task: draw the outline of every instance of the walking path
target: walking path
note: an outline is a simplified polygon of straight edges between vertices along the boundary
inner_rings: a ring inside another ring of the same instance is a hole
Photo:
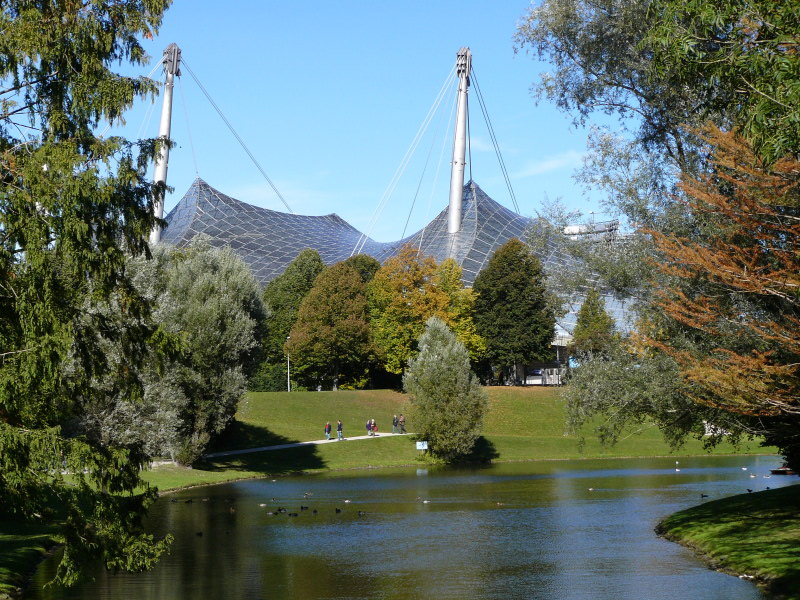
[[[334,443],[338,441],[334,436],[329,440],[325,439],[301,442],[288,443],[284,444],[244,449],[216,452],[203,455],[203,458],[214,458],[238,455],[242,454],[266,451],[278,450],[309,445]],[[373,436],[368,435],[347,437],[341,441],[346,441],[370,439],[378,437],[390,437],[404,435],[411,435],[411,433],[399,434],[389,432],[387,433],[379,433]]]

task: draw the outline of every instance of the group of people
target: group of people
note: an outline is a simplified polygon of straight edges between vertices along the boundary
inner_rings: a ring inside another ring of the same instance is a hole
[[[343,441],[343,425],[341,420],[337,420],[337,441]],[[331,432],[332,428],[330,422],[326,422],[324,429],[326,440],[331,440]]]
[[[405,418],[403,414],[393,416],[392,425],[392,433],[397,434],[406,434],[405,423]],[[378,427],[375,419],[367,419],[366,426],[367,435],[372,436],[377,436],[378,432]],[[343,425],[341,420],[338,420],[336,428],[337,434],[337,441],[343,440]],[[332,426],[330,422],[326,422],[324,429],[325,437],[328,442],[331,438]]]

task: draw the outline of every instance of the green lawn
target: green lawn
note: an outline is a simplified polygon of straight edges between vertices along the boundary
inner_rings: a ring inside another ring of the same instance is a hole
[[[771,592],[787,599],[800,599],[800,484],[788,487],[726,498],[700,505],[671,515],[659,525],[658,532],[675,541],[692,548],[705,557],[715,568],[752,577]]]
[[[585,448],[579,449],[578,436],[566,436],[564,430],[565,408],[556,388],[526,387],[489,387],[490,405],[484,425],[481,454],[496,461],[509,461],[670,455],[671,451],[654,426],[632,433],[612,448],[603,448],[587,430]],[[394,414],[409,413],[408,396],[392,391],[368,391],[250,393],[239,409],[235,426],[215,446],[212,450],[230,450],[322,439],[324,423],[329,420],[335,429],[336,419],[343,420],[345,436],[365,435],[364,422],[373,417],[383,432],[391,430],[391,419]],[[242,455],[199,463],[190,469],[169,466],[157,468],[145,474],[146,479],[163,491],[175,488],[212,483],[241,478],[273,476],[298,471],[313,472],[322,470],[415,465],[420,458],[410,435],[405,438],[381,438],[350,443],[333,442],[322,445]],[[705,454],[700,441],[690,439],[677,455]],[[737,451],[757,453],[770,453],[754,442]],[[735,453],[736,449],[723,443],[714,453]],[[408,420],[407,430],[414,432],[413,420]]]

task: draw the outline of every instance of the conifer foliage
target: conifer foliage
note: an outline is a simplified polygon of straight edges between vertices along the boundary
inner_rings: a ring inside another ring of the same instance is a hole
[[[469,354],[465,347],[441,319],[432,316],[427,322],[425,330],[419,341],[419,355],[411,360],[403,380],[405,390],[411,397],[414,427],[420,438],[428,441],[429,450],[437,457],[448,462],[453,462],[470,454],[479,436],[488,402],[487,395],[470,367]]]
[[[583,303],[577,315],[577,321],[573,333],[573,338],[570,350],[579,358],[590,358],[596,355],[602,355],[614,342],[614,330],[615,326],[613,318],[606,312],[604,300],[596,288],[591,288],[587,293]]]
[[[677,362],[691,398],[697,403],[751,418],[752,429],[780,447],[795,464],[800,460],[800,434],[796,433],[800,411],[800,267],[800,162],[792,158],[781,159],[768,169],[754,153],[751,145],[735,134],[709,127],[704,133],[713,153],[714,176],[686,177],[682,185],[689,211],[706,217],[704,231],[691,237],[666,235],[656,231],[650,232],[664,259],[658,263],[666,282],[655,302],[665,318],[651,319],[643,329],[642,341],[666,353]]]
[[[110,444],[101,439],[71,435],[65,428],[97,394],[90,382],[103,377],[112,378],[122,395],[141,397],[141,384],[127,366],[140,364],[160,338],[146,325],[148,306],[132,287],[125,274],[125,253],[146,253],[146,238],[154,223],[147,173],[155,143],[132,144],[120,138],[99,139],[94,133],[100,121],[117,119],[135,98],[155,91],[155,83],[145,79],[119,77],[109,66],[122,60],[142,65],[146,55],[136,38],[156,33],[168,0],[134,0],[79,2],[6,0],[0,8],[0,268],[0,518],[60,522],[65,546],[57,578],[67,584],[79,579],[86,565],[99,559],[110,568],[136,571],[149,567],[167,546],[141,530],[140,519],[155,495],[138,477],[146,458],[139,445]],[[115,328],[98,312],[83,314],[88,301],[100,302],[117,295],[120,306],[139,326]],[[98,341],[111,338],[126,348],[127,363],[109,365]],[[79,367],[68,372],[62,367],[71,361]]]
[[[486,266],[476,277],[473,289],[477,296],[474,307],[477,333],[485,339],[487,357],[495,364],[509,369],[527,361],[546,360],[550,357],[550,346],[554,336],[555,320],[554,311],[546,290],[544,273],[540,261],[520,240],[513,238],[496,250]]]

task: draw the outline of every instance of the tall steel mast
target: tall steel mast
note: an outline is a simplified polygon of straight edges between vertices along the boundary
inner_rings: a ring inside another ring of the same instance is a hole
[[[164,204],[164,197],[167,177],[169,154],[169,148],[168,143],[170,139],[172,104],[175,74],[180,76],[180,67],[181,49],[173,42],[165,49],[162,60],[166,77],[163,96],[162,110],[158,138],[164,141],[156,158],[153,180],[155,185],[154,202],[154,215],[159,219],[163,218]],[[161,240],[161,229],[160,225],[155,225],[150,235],[150,245],[155,245]]]
[[[461,228],[461,215],[466,154],[469,76],[471,69],[471,53],[469,47],[463,47],[457,52],[456,75],[459,79],[457,105],[456,124],[453,147],[453,159],[451,169],[451,176],[448,218],[448,234],[458,233]]]

